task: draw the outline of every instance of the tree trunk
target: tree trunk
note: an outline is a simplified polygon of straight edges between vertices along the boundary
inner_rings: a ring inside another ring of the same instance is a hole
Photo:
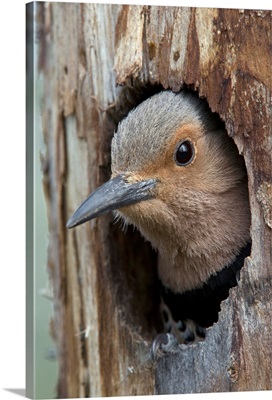
[[[54,312],[52,329],[58,351],[59,372],[57,396],[64,397],[107,396],[257,390],[272,389],[271,230],[272,226],[271,151],[272,108],[271,103],[272,67],[271,35],[272,11],[258,11],[169,7],[50,3],[37,3],[38,36],[40,43],[40,68],[44,77],[43,126],[47,152],[43,160],[44,182],[49,224],[48,266],[54,293]],[[110,216],[103,216],[73,230],[66,230],[66,221],[89,193],[110,177],[110,142],[118,122],[142,100],[160,89],[180,90],[185,87],[198,91],[225,122],[227,130],[244,156],[248,174],[252,224],[252,254],[246,259],[238,287],[231,290],[229,298],[222,303],[219,322],[209,329],[205,342],[190,346],[182,345],[179,352],[153,361],[151,357],[151,343],[157,332],[156,255],[137,233],[130,229],[125,234]]]

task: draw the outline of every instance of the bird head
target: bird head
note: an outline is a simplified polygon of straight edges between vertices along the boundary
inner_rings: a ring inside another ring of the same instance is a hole
[[[135,225],[148,240],[166,256],[171,248],[171,257],[180,249],[186,250],[190,256],[199,251],[199,247],[195,244],[201,240],[204,247],[210,247],[210,241],[203,239],[209,237],[213,241],[218,238],[218,246],[222,246],[222,238],[218,237],[220,223],[231,229],[235,221],[238,225],[240,217],[229,209],[240,208],[239,212],[243,214],[243,202],[247,199],[246,174],[243,159],[239,154],[237,148],[203,100],[190,93],[182,92],[176,94],[170,91],[164,91],[149,98],[129,113],[127,117],[120,123],[112,141],[111,157],[112,161],[112,176],[110,180],[93,192],[68,221],[67,227],[71,228],[112,210],[127,223]],[[230,216],[225,215],[228,209]],[[229,206],[234,202],[234,207]]]

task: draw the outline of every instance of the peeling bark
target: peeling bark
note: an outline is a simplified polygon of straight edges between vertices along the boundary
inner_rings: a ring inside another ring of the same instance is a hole
[[[40,45],[40,69],[44,77],[43,126],[47,152],[43,161],[45,193],[49,224],[48,268],[54,291],[54,329],[59,358],[58,397],[104,396],[256,390],[272,389],[271,278],[271,133],[272,119],[271,92],[272,86],[271,11],[262,11],[59,3],[37,3],[37,17]],[[248,172],[252,223],[251,232],[253,244],[251,256],[246,260],[238,287],[231,290],[229,298],[223,302],[218,323],[209,329],[206,340],[196,345],[181,347],[179,353],[163,357],[154,362],[150,357],[150,346],[157,329],[156,312],[156,256],[139,235],[131,230],[125,235],[108,215],[70,231],[64,227],[68,218],[88,194],[110,177],[110,141],[119,121],[144,98],[163,88],[178,91],[184,87],[191,88],[207,99],[211,109],[219,114],[244,157]]]

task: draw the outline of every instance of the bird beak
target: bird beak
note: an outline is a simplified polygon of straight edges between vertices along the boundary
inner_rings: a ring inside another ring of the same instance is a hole
[[[153,197],[152,190],[156,185],[156,180],[152,179],[131,183],[126,182],[126,175],[121,174],[114,177],[94,191],[81,205],[75,212],[68,221],[66,227],[68,228],[72,228],[94,218],[113,210],[149,199]]]

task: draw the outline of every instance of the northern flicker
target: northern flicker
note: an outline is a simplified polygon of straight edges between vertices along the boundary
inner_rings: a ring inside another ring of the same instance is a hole
[[[205,329],[217,321],[221,301],[227,298],[230,288],[237,285],[237,275],[243,264],[244,258],[250,254],[250,214],[246,171],[243,159],[234,143],[225,130],[220,119],[213,114],[205,101],[192,93],[186,92],[174,93],[170,91],[163,91],[146,100],[133,110],[128,115],[119,125],[112,141],[111,155],[112,161],[112,178],[91,194],[68,221],[67,227],[72,228],[109,211],[114,211],[115,215],[123,219],[126,224],[133,224],[158,252],[158,273],[161,291],[161,313],[165,332],[155,343],[155,352],[159,346],[167,348],[170,336],[180,343],[195,343],[205,338]]]

